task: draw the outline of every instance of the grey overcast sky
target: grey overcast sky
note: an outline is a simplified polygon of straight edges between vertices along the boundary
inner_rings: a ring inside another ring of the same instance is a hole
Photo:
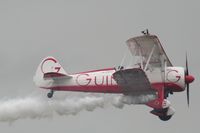
[[[76,116],[58,116],[51,119],[45,119],[35,120],[23,119],[16,122],[11,125],[4,123],[0,123],[0,131],[6,133],[21,133],[26,132],[33,133],[38,132],[53,133],[57,132],[62,133],[70,132],[71,133],[110,133],[159,132],[165,133],[172,132],[178,132],[185,133],[199,131],[199,114],[200,110],[199,101],[200,90],[199,85],[199,71],[200,67],[199,56],[200,15],[199,0],[153,0],[149,1],[145,0],[78,0],[1,0],[0,3],[0,68],[0,97],[8,99],[28,95],[36,90],[46,95],[46,91],[42,91],[34,86],[32,78],[39,63],[44,56],[51,55],[58,59],[68,73],[108,67],[117,66],[120,62],[126,49],[125,41],[131,37],[140,35],[141,30],[148,28],[150,33],[158,35],[170,59],[174,66],[185,66],[185,52],[188,52],[190,72],[195,75],[196,79],[190,88],[190,108],[188,109],[186,102],[186,92],[177,93],[169,98],[177,112],[169,122],[163,122],[148,112],[152,109],[145,106],[126,106],[122,110],[112,107],[108,107],[104,109],[97,109],[93,112],[84,111]]]

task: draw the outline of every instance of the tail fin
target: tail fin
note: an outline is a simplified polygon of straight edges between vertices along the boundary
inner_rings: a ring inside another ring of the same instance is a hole
[[[34,77],[34,82],[35,80],[36,85],[38,85],[43,81],[47,79],[54,79],[59,77],[63,77],[70,78],[71,76],[67,74],[60,64],[59,63],[54,57],[49,56],[49,57],[44,58],[40,64],[39,65],[36,71],[36,73]]]

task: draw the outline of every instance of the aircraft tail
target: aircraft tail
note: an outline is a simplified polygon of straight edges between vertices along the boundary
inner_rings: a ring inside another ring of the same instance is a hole
[[[39,65],[36,71],[36,73],[34,77],[34,81],[37,86],[43,86],[45,81],[46,84],[48,82],[46,82],[47,80],[52,83],[52,81],[62,77],[63,78],[71,78],[71,76],[67,74],[60,64],[59,63],[54,57],[49,56],[45,58],[42,61]],[[49,82],[48,84],[50,84]]]

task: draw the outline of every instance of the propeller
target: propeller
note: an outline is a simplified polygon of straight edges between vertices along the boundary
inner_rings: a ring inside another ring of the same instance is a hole
[[[186,87],[187,91],[187,103],[189,108],[189,83],[186,82],[186,85],[187,89]],[[185,71],[186,78],[189,74],[188,65],[187,52],[186,55],[186,73]]]
[[[186,90],[187,96],[187,102],[189,108],[189,84],[193,82],[194,81],[194,77],[191,75],[189,75],[188,61],[187,56],[187,52],[186,55],[186,62],[185,75],[185,81],[187,92]]]

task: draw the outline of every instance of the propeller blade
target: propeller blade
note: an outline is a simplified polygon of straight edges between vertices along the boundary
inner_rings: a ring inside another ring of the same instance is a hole
[[[187,53],[186,54],[186,70],[185,75],[189,75],[188,64]]]
[[[189,71],[188,68],[189,70],[188,65],[187,52],[186,53],[186,67],[185,76],[188,76],[189,75]],[[189,83],[186,83],[187,89],[187,93],[186,91],[187,95],[187,103],[189,108]]]
[[[187,84],[187,102],[189,108],[189,84]]]

